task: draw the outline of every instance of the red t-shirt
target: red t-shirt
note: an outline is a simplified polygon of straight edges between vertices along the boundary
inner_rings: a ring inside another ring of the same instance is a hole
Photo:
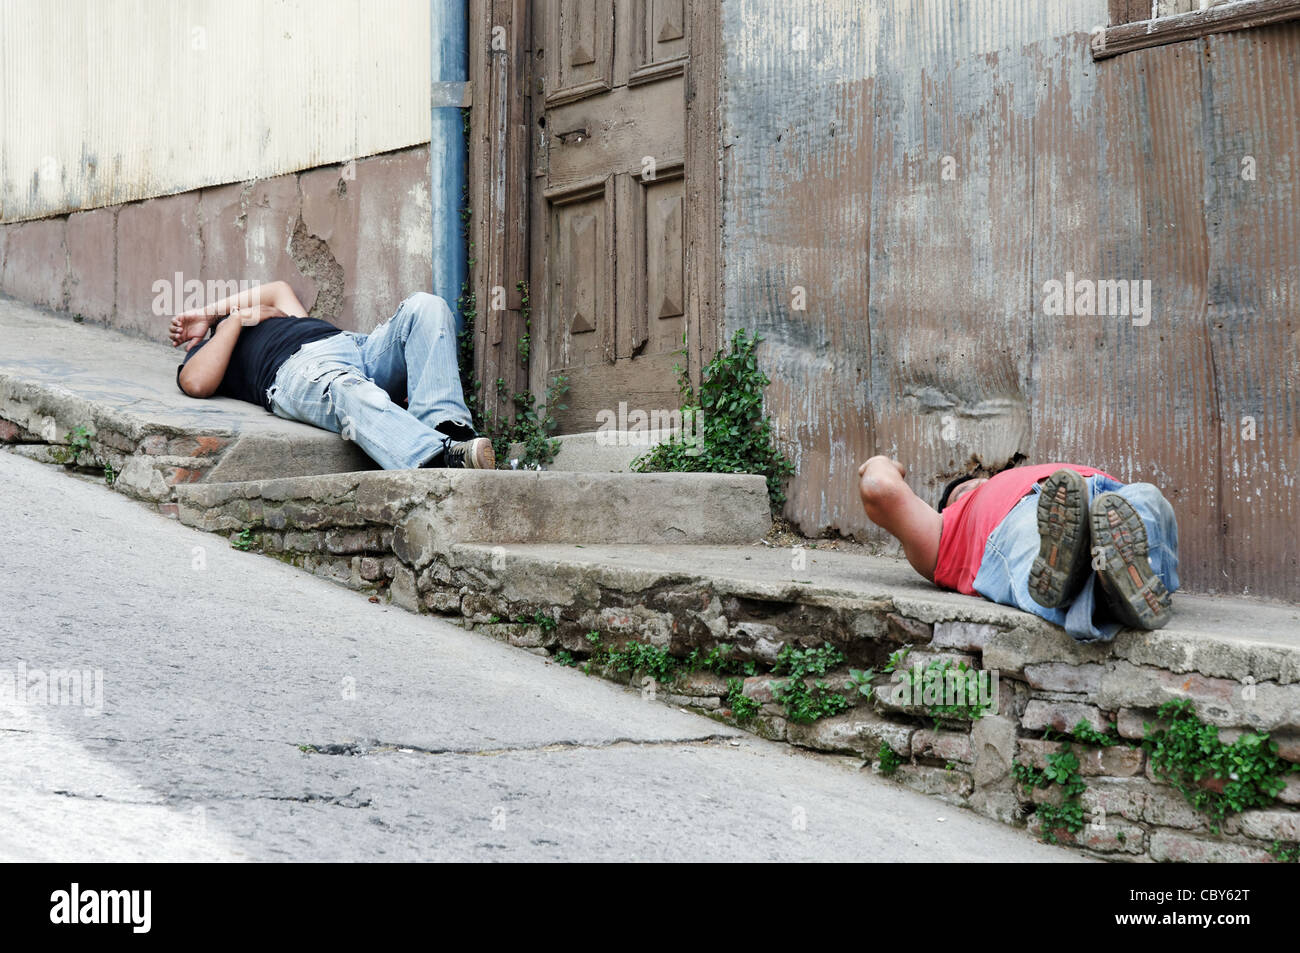
[[[1047,478],[1058,469],[1070,468],[1087,477],[1099,474],[1109,476],[1098,469],[1071,464],[1052,463],[1015,468],[999,473],[972,491],[967,492],[944,509],[934,581],[939,586],[968,594],[974,594],[973,584],[981,563],[988,538],[997,526],[1023,497],[1031,491],[1034,484]]]

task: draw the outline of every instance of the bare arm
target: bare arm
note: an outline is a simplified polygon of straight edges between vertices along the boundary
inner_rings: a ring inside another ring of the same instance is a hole
[[[288,317],[302,317],[306,315],[306,311],[292,289],[287,282],[276,280],[221,299],[206,306],[202,311],[207,316],[219,316],[228,314],[233,310],[241,310],[260,305],[264,305],[279,309]]]
[[[280,309],[267,305],[258,305],[245,309],[232,311],[229,318],[221,322],[213,336],[181,369],[178,380],[182,390],[191,397],[206,398],[216,392],[228,368],[230,359],[243,328],[255,325],[266,318],[287,316]],[[186,346],[187,352],[199,344],[199,340],[191,340]]]
[[[173,346],[179,346],[193,340],[201,340],[216,320],[234,311],[261,307],[273,309],[284,316],[297,317],[306,317],[306,310],[288,283],[284,281],[273,281],[208,304],[204,307],[187,311],[177,315],[171,320],[170,335]]]
[[[861,465],[858,471],[860,479],[859,490],[868,518],[898,539],[911,566],[928,580],[933,582],[942,527],[942,518],[938,512],[914,493],[905,481],[905,468],[896,461],[884,456],[874,456]]]
[[[184,365],[179,376],[179,383],[183,391],[191,397],[202,398],[210,397],[218,388],[229,364],[230,358],[243,326],[240,320],[227,320],[220,324],[210,341]]]

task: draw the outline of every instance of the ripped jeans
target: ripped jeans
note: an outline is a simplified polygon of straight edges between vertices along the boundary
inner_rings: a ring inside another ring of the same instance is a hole
[[[307,423],[339,434],[352,441],[384,469],[413,469],[436,458],[453,439],[467,439],[474,435],[460,382],[454,317],[444,299],[424,292],[406,298],[391,319],[368,335],[347,331],[303,346],[281,366],[267,395],[275,415]],[[407,409],[395,402],[407,399]]]

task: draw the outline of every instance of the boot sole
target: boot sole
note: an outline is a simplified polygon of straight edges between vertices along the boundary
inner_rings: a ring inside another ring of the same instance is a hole
[[[1089,569],[1090,546],[1089,517],[1087,505],[1088,489],[1085,479],[1075,470],[1062,469],[1051,475],[1043,484],[1037,507],[1037,523],[1040,540],[1040,550],[1031,568],[1029,576],[1029,595],[1039,604],[1048,608],[1058,608],[1068,603],[1077,593]]]
[[[1152,569],[1148,558],[1149,548],[1146,530],[1139,514],[1125,498],[1116,493],[1108,492],[1098,496],[1090,508],[1094,551],[1100,558],[1098,580],[1110,606],[1120,620],[1130,627],[1147,630],[1163,627],[1172,617],[1172,601],[1166,587]]]

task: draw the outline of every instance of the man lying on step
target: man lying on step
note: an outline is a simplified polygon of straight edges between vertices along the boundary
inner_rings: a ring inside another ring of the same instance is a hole
[[[1059,463],[1007,469],[990,478],[966,475],[947,484],[937,510],[918,497],[904,480],[905,467],[886,456],[874,456],[859,467],[861,498],[868,518],[898,539],[912,568],[936,585],[1025,610],[1062,626],[1078,641],[1108,641],[1121,626],[1152,630],[1166,624],[1171,616],[1171,593],[1178,588],[1177,526],[1172,507],[1154,484],[1124,484],[1093,467]]]
[[[315,425],[353,440],[383,469],[434,467],[493,469],[496,463],[491,441],[476,435],[462,394],[457,361],[457,342],[453,315],[444,300],[428,293],[417,293],[403,301],[393,317],[369,334],[344,331],[323,320],[310,318],[287,282],[275,281],[173,317],[169,331],[173,346],[184,346],[187,353],[176,374],[179,388],[190,397],[205,398],[215,394],[256,403],[279,416]]]

